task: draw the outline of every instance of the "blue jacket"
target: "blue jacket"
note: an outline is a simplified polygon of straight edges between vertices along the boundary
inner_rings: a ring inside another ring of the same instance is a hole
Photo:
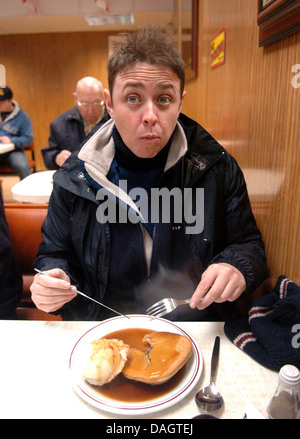
[[[11,140],[11,141],[15,146],[17,150],[23,150],[32,143],[33,139],[33,132],[32,125],[31,121],[29,117],[19,105],[16,101],[14,101],[15,107],[5,120],[0,122],[0,136],[8,136]]]

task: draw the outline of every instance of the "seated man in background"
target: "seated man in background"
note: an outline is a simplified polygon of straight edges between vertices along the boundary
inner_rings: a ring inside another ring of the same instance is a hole
[[[50,126],[49,146],[42,149],[43,156],[46,167],[51,170],[59,169],[72,152],[76,151],[86,136],[94,127],[97,123],[101,121],[106,112],[104,102],[103,85],[98,79],[91,77],[84,77],[77,82],[76,90],[73,94],[76,104],[72,109],[68,110],[54,119]]]
[[[71,283],[88,295],[125,314],[146,312],[147,307],[163,297],[190,298],[190,305],[179,307],[166,318],[177,320],[225,320],[238,314],[237,299],[243,294],[251,294],[265,278],[267,273],[264,246],[253,216],[243,175],[234,158],[198,124],[181,113],[185,80],[184,63],[171,36],[152,26],[127,35],[127,39],[119,44],[107,63],[109,90],[104,91],[106,107],[110,117],[105,118],[94,135],[88,138],[82,146],[54,175],[54,185],[47,216],[42,229],[43,241],[38,250],[36,267],[47,272],[48,276],[37,274],[31,287],[33,301],[42,311],[60,313],[65,320],[94,320],[112,317],[98,305],[78,295],[70,288]],[[157,190],[170,196],[166,203],[157,198]]]
[[[6,220],[1,191],[0,194],[0,319],[5,319],[14,318],[15,310],[20,300],[22,292],[23,283],[21,274],[17,267],[17,265],[13,254],[8,225]]]
[[[10,151],[2,153],[0,148],[0,163],[5,164],[14,169],[21,179],[22,179],[31,174],[31,171],[26,157],[23,150],[33,142],[33,135],[32,124],[29,116],[25,113],[17,102],[13,98],[13,91],[8,87],[0,87],[0,145],[10,145],[11,147]]]

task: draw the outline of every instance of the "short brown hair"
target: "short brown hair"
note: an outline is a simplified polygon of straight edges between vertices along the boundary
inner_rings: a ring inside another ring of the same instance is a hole
[[[108,81],[110,92],[112,93],[114,82],[117,75],[129,66],[134,65],[140,62],[167,67],[171,69],[177,75],[180,80],[181,86],[181,93],[183,93],[185,82],[184,62],[177,48],[174,40],[172,36],[162,31],[157,25],[152,26],[147,26],[132,33],[123,33],[125,40],[117,43],[114,51],[107,61]]]

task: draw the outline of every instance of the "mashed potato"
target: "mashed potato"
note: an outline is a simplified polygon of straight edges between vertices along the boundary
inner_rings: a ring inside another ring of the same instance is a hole
[[[89,360],[83,367],[83,377],[89,384],[101,386],[111,381],[122,371],[127,359],[127,355],[129,348],[123,341],[115,339],[101,339],[91,342],[91,350]]]

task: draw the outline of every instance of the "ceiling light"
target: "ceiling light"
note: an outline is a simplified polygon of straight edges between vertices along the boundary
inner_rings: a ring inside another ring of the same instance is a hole
[[[134,19],[133,14],[129,13],[131,14],[107,14],[103,15],[93,14],[84,15],[84,17],[87,22],[90,26],[117,25],[134,24]]]

